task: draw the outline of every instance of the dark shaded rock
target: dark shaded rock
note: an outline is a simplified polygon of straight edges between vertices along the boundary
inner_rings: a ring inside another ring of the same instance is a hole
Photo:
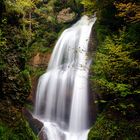
[[[25,117],[28,121],[30,126],[36,135],[37,134],[41,131],[41,130],[43,127],[43,123],[39,121],[39,120],[34,118],[30,112],[29,110],[28,112],[28,110],[24,108],[22,111]]]
[[[94,124],[95,123],[98,111],[98,104],[95,103],[95,101],[99,98],[97,92],[96,94],[94,87],[93,89],[93,84],[91,80],[91,79],[94,74],[92,70],[91,69],[90,67],[89,74],[89,94],[90,92],[89,96],[88,100],[89,99],[88,103],[89,101],[89,120],[90,124]],[[94,62],[95,56],[98,44],[97,35],[95,27],[96,22],[93,26],[91,33],[89,42],[88,47],[89,57],[91,57],[92,61],[92,65]]]
[[[44,131],[41,131],[38,136],[40,140],[48,140],[47,135]]]

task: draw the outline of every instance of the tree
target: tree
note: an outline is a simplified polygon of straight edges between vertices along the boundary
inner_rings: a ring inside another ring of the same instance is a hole
[[[137,109],[137,102],[135,99],[140,93],[140,85],[139,87],[140,81],[139,82],[140,76],[139,74],[140,70],[140,61],[136,59],[133,57],[133,53],[137,51],[134,44],[130,43],[126,43],[127,34],[123,31],[124,32],[121,32],[120,36],[107,37],[105,41],[100,47],[97,53],[96,52],[96,57],[95,62],[92,67],[93,75],[92,79],[94,88],[95,88],[96,92],[102,95],[103,99],[108,101],[109,104],[115,103],[116,101],[119,103],[118,107],[117,107],[117,103],[114,107],[116,110],[116,107],[119,111],[123,111],[121,110],[123,107],[124,111],[122,112],[126,115],[127,110],[130,113],[128,108],[131,103],[134,104],[132,108],[135,106],[136,111]]]
[[[116,2],[115,5],[119,12],[117,15],[117,16],[122,17],[128,22],[134,22],[132,23],[140,22],[140,5],[134,2],[132,3],[133,2],[124,3],[120,2]]]
[[[84,12],[89,15],[93,15],[93,14],[96,10],[96,6],[95,8],[96,4],[96,1],[94,0],[82,0],[81,3],[84,7]]]

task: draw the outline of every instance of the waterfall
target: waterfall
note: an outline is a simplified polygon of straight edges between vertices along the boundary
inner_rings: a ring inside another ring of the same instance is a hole
[[[88,115],[88,77],[89,67],[91,62],[91,58],[89,58],[88,53],[88,47],[90,36],[91,29],[96,20],[96,17],[90,18],[83,16],[80,20],[71,27],[65,30],[60,37],[57,42],[52,54],[46,73],[41,76],[38,83],[36,98],[35,109],[34,115],[41,121],[43,122],[44,126],[40,133],[41,133],[45,136],[47,140],[86,140],[89,128]]]

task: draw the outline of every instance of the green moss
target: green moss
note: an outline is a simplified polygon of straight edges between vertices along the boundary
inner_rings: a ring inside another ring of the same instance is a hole
[[[96,123],[95,124],[92,128],[89,133],[88,140],[139,140],[140,125],[140,121],[136,120],[131,122],[129,121],[118,119],[113,118],[111,119],[107,118],[104,114],[101,114],[97,119]]]
[[[29,70],[31,77],[38,77],[42,75],[44,72],[45,74],[46,68],[42,67],[35,67],[27,65],[26,68]]]
[[[110,33],[109,29],[105,26],[100,24],[98,20],[95,25],[95,27],[97,35],[99,45],[101,45],[104,41],[106,38]]]
[[[34,111],[34,107],[33,104],[27,102],[24,106],[25,106],[26,109],[32,112]]]
[[[11,128],[9,127],[5,124],[1,122],[0,123],[0,140],[38,140],[38,139],[32,131],[28,124],[25,120],[21,119],[20,123],[19,121],[19,126],[15,128]]]
[[[0,140],[38,140],[37,138],[30,127],[28,123],[24,117],[21,112],[21,109],[17,109],[16,107],[12,106],[12,105],[9,100],[4,100],[6,101],[1,100],[0,103]]]

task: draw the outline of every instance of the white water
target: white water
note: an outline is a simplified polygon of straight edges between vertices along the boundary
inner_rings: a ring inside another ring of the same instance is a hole
[[[89,19],[87,16],[83,16],[78,22],[71,27],[65,30],[62,34],[57,42],[51,57],[48,68],[47,72],[40,77],[37,90],[35,110],[35,116],[44,123],[44,127],[41,132],[47,135],[48,140],[86,140],[88,132],[89,127],[88,116],[88,76],[89,68],[91,61],[88,55],[88,46],[90,35],[91,29],[96,20],[96,18]]]

